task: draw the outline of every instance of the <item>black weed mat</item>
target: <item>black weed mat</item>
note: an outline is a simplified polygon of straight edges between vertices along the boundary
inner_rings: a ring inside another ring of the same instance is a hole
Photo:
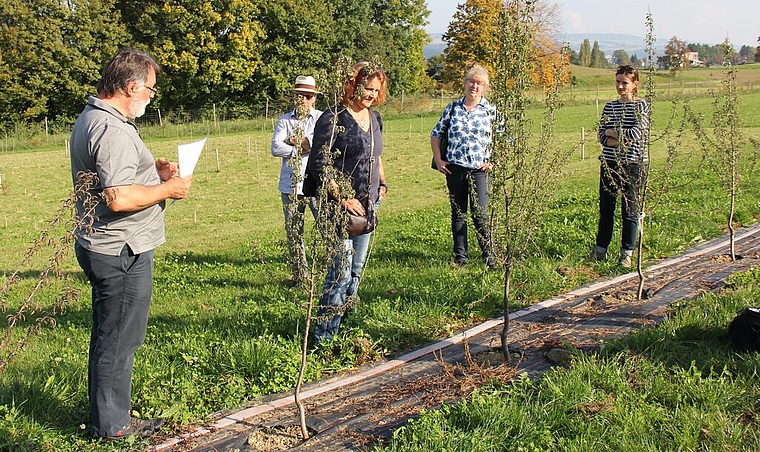
[[[305,400],[310,439],[302,442],[296,407],[291,403],[293,394],[280,394],[257,400],[246,408],[267,405],[274,407],[266,412],[240,419],[241,411],[221,413],[203,429],[155,445],[150,449],[176,452],[319,451],[329,452],[364,450],[389,438],[394,431],[424,410],[436,408],[445,402],[453,403],[469,395],[477,386],[494,379],[505,381],[521,373],[536,374],[565,363],[569,358],[568,347],[592,353],[604,341],[627,334],[633,330],[658,324],[667,313],[672,302],[693,299],[705,292],[713,292],[722,288],[730,275],[754,267],[760,263],[760,226],[738,232],[736,250],[741,258],[733,261],[727,256],[728,244],[724,237],[700,245],[677,257],[660,262],[646,270],[645,298],[637,300],[638,278],[636,273],[592,283],[555,300],[527,310],[510,322],[511,363],[505,364],[499,349],[501,328],[500,324],[468,337],[464,340],[358,382],[342,385],[341,381],[357,374],[348,372],[308,386],[305,390],[331,384],[334,388]],[[239,420],[222,428],[218,428],[218,420],[231,417]]]

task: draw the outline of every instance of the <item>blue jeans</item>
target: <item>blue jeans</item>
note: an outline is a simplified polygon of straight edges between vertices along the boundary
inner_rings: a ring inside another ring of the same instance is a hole
[[[314,218],[317,219],[317,209],[316,198],[298,195],[296,204],[293,203],[292,194],[281,193],[288,249],[288,263],[296,280],[303,280],[308,266],[303,239],[304,231],[304,215],[307,204],[310,209]]]
[[[88,384],[92,437],[113,436],[129,422],[131,406],[131,382],[135,352],[145,340],[152,291],[153,251],[135,255],[126,244],[118,257],[88,251],[77,244],[75,250],[78,262],[92,285],[92,325],[89,351]]]
[[[477,234],[477,238],[481,251],[481,258],[486,259],[491,258],[490,241],[490,232],[488,226],[487,208],[489,200],[490,178],[485,171],[465,168],[458,165],[449,164],[448,168],[452,173],[446,175],[447,186],[449,191],[451,206],[451,225],[453,240],[453,251],[455,260],[464,263],[468,261],[468,229],[467,220],[468,206]]]
[[[601,161],[599,191],[599,217],[598,230],[596,238],[596,250],[605,253],[612,239],[614,224],[614,214],[619,191],[621,195],[621,210],[622,220],[621,253],[631,255],[637,244],[639,214],[638,203],[638,197],[646,181],[646,173],[639,164],[608,161]]]
[[[325,282],[319,304],[318,316],[323,317],[334,313],[331,318],[316,323],[314,330],[316,343],[331,340],[338,332],[343,317],[345,313],[343,309],[347,298],[357,294],[358,289],[367,257],[372,232],[343,240],[340,247],[327,271]],[[379,209],[380,201],[375,204],[375,211]]]

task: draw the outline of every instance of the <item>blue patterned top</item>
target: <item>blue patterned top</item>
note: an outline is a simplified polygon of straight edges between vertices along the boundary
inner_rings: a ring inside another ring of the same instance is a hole
[[[488,162],[491,152],[490,145],[492,138],[492,124],[496,117],[496,109],[483,97],[480,102],[469,112],[465,108],[463,99],[456,100],[448,105],[444,110],[440,119],[431,132],[431,138],[441,138],[446,134],[448,142],[445,158],[448,162],[467,168],[476,169]]]

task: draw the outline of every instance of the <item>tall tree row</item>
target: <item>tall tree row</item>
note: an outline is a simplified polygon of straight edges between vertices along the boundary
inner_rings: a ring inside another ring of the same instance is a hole
[[[594,41],[593,48],[588,39],[584,39],[577,53],[573,51],[570,59],[571,63],[584,67],[603,68],[608,67],[607,59],[604,53],[600,48],[598,41]],[[629,61],[627,56],[625,54],[625,59]],[[618,58],[622,57],[618,54]],[[625,65],[629,63],[621,63]],[[625,53],[625,52],[621,50],[619,51]]]
[[[285,100],[296,76],[302,73],[327,74],[340,54],[355,60],[374,60],[383,64],[389,74],[392,93],[413,92],[427,85],[426,65],[421,52],[428,39],[424,29],[429,13],[424,0],[372,0],[367,2],[302,0],[187,0],[180,2],[157,0],[0,0],[0,129],[21,121],[38,121],[44,118],[70,120],[78,114],[99,78],[99,72],[105,62],[120,46],[133,46],[151,52],[165,71],[159,79],[159,92],[154,105],[166,110],[206,108],[213,103],[246,109],[259,108],[269,100]]]

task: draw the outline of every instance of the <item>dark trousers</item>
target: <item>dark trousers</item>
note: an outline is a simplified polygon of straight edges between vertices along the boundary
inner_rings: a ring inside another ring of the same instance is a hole
[[[152,289],[153,251],[135,255],[126,244],[119,256],[110,256],[88,251],[77,244],[75,249],[78,262],[92,285],[92,326],[89,351],[88,386],[93,437],[112,436],[129,422],[131,406],[131,381],[135,351],[145,341]]]
[[[637,242],[639,214],[638,202],[641,191],[646,182],[646,172],[642,170],[641,165],[632,163],[614,162],[602,160],[600,171],[599,198],[599,220],[596,241],[596,247],[607,249],[612,239],[614,224],[614,213],[619,192],[621,196],[622,238],[621,250],[625,252],[631,252],[635,249]]]
[[[457,261],[468,262],[468,235],[467,214],[469,209],[477,234],[477,239],[481,249],[481,255],[485,260],[491,256],[490,245],[490,234],[488,223],[487,209],[489,198],[490,179],[486,172],[462,167],[449,163],[448,168],[452,173],[446,175],[452,210],[451,223],[454,256]]]

